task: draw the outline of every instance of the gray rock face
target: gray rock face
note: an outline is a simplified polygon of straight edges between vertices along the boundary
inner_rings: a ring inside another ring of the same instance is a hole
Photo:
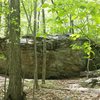
[[[50,37],[50,36],[46,39],[47,49],[47,70],[46,77],[49,78],[65,78],[74,77],[79,75],[81,70],[83,70],[85,66],[85,61],[84,61],[82,52],[74,50],[71,49],[70,44],[73,42],[68,39],[68,36],[58,36]],[[33,76],[34,68],[34,40],[32,40],[32,38],[27,37],[27,40],[25,36],[22,40],[21,38],[21,56],[22,70],[23,76],[30,78],[34,77]],[[41,78],[42,69],[43,61],[43,54],[42,56],[43,48],[43,38],[41,37],[42,38],[37,38],[37,43],[38,59],[39,76]],[[6,61],[2,60],[0,60],[0,73],[4,73],[5,71]],[[4,52],[0,49],[1,50],[0,52],[2,53]]]
[[[100,86],[100,77],[96,77],[98,78],[90,78],[81,83],[81,84],[83,87],[96,88]]]

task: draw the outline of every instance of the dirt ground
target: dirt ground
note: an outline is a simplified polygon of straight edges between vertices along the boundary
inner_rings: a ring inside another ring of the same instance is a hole
[[[100,93],[100,88],[86,88],[85,86],[85,88],[80,85],[81,82],[87,80],[84,78],[80,79],[80,78],[76,79],[72,79],[56,80],[46,80],[46,84],[44,85],[41,84],[41,80],[39,80],[39,90],[36,90],[35,93],[35,100],[100,100],[99,96],[98,96]],[[25,79],[24,82],[24,90],[27,97],[27,100],[32,100],[33,89],[32,85],[33,87],[33,80],[31,79]],[[5,81],[4,77],[0,76],[0,100],[2,100],[2,99],[4,95],[4,79]],[[7,78],[7,83],[8,85],[8,81],[9,81]]]

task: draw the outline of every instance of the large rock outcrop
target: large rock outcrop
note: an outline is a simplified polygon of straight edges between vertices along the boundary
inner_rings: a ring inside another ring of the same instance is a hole
[[[63,36],[58,35],[60,36],[48,36],[47,40],[46,38],[47,50],[47,68],[46,77],[49,78],[66,78],[78,76],[83,69],[84,69],[85,65],[85,59],[84,61],[82,52],[74,50],[71,49],[70,44],[73,42],[68,39],[68,36]],[[31,38],[27,37],[23,37],[20,44],[21,46],[21,56],[22,72],[24,77],[31,78],[33,77],[34,67],[34,42]],[[42,42],[43,38],[39,38],[41,37],[37,38],[37,45],[38,57],[38,61],[39,77],[41,78],[42,67],[43,63],[43,57],[42,52],[43,46]],[[5,59],[1,59],[0,62],[0,73],[4,73],[5,71],[5,67],[7,67],[7,64]],[[1,46],[0,51],[2,54],[3,52],[2,47]]]

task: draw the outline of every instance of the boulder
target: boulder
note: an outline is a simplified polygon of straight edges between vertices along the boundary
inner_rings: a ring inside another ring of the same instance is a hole
[[[83,87],[87,87],[92,88],[99,87],[100,85],[100,77],[96,77],[98,78],[90,78],[82,82],[81,84]]]
[[[85,66],[85,62],[83,58],[83,53],[81,51],[73,50],[71,49],[70,45],[72,42],[73,41],[69,40],[68,36],[60,36],[55,35],[57,36],[49,36],[46,38],[47,50],[47,66],[46,70],[47,70],[46,74],[46,78],[64,78],[75,77],[80,75],[80,71],[82,71],[83,70]],[[28,37],[23,37],[21,40],[20,44],[21,48],[21,55],[22,73],[23,77],[32,78],[33,78],[34,68],[34,40],[32,38]],[[38,37],[37,40],[37,48],[38,60],[38,64],[39,78],[41,78],[42,69],[43,61],[43,39],[42,37]],[[4,73],[4,71],[7,65],[6,60],[0,60],[0,73]],[[4,53],[3,52],[2,49],[0,52]],[[7,43],[6,44],[7,46]]]

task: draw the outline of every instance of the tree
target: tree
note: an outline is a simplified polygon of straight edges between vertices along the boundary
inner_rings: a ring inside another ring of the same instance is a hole
[[[43,41],[43,60],[42,73],[42,84],[45,84],[46,72],[46,40],[44,36]],[[45,12],[43,7],[42,10],[42,14],[43,28],[43,34],[46,35],[46,30],[45,17]],[[44,0],[41,0],[43,6],[44,3]]]
[[[34,64],[35,62],[34,71],[34,88],[38,89],[38,71],[37,58],[37,49],[36,40],[37,26],[37,20],[36,22],[37,18],[37,0],[34,0],[34,28],[33,32],[34,38],[34,55],[35,59]]]
[[[73,30],[74,22],[72,19],[72,15],[70,14],[69,18],[70,16],[70,27],[71,27],[69,31],[69,33],[75,34],[74,33],[74,28]]]
[[[8,19],[9,23],[9,44],[8,42],[9,48],[9,84],[6,96],[5,95],[5,100],[22,100],[24,99],[22,89],[22,82],[21,78],[22,80],[21,71],[21,63],[20,48],[20,0],[10,0],[9,3],[9,21]]]
[[[2,4],[3,4],[2,0],[0,2],[0,33],[3,33],[1,32],[2,28],[2,15],[3,13],[2,8],[3,10]]]
[[[0,13],[1,11],[0,16],[0,30],[1,28],[1,20],[2,8],[2,2],[0,0]]]

